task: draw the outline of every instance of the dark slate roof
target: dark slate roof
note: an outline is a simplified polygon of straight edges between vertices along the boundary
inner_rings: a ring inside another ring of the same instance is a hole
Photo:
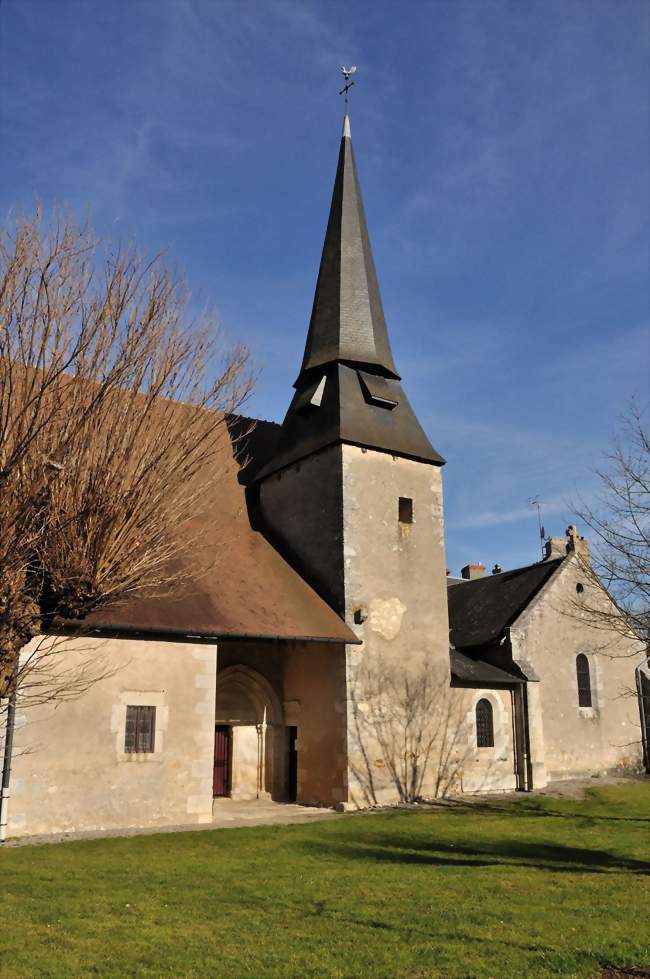
[[[350,133],[349,120],[346,115],[340,149],[331,205],[301,373],[305,373],[332,363],[349,361],[370,366],[384,376],[398,377],[391,350],[368,233]]]
[[[97,611],[78,625],[83,629],[154,633],[166,636],[195,636],[216,638],[309,639],[352,643],[359,642],[347,625],[283,559],[265,538],[251,527],[244,488],[238,481],[239,464],[233,456],[231,440],[248,432],[234,447],[236,455],[247,455],[247,445],[254,463],[253,451],[265,454],[273,438],[273,423],[259,423],[251,430],[251,419],[229,417],[228,422],[229,438],[222,438],[220,444],[221,461],[215,466],[216,477],[208,481],[200,512],[184,531],[197,543],[182,559],[182,573],[173,592],[163,597],[134,598],[122,605]]]
[[[500,639],[505,629],[512,624],[558,568],[565,558],[545,561],[526,567],[464,582],[448,588],[448,601],[450,624],[450,640],[456,649],[480,646],[496,642]]]
[[[491,664],[480,659],[468,656],[453,648],[450,652],[450,660],[452,679],[462,683],[467,683],[478,686],[488,686],[519,683],[524,683],[522,678],[509,673]]]
[[[441,465],[445,460],[434,450],[419,423],[398,380],[382,379],[382,397],[391,407],[369,400],[364,382],[363,373],[343,364],[335,364],[306,387],[298,389],[287,412],[270,461],[261,469],[252,468],[243,474],[249,481],[266,476],[330,445],[343,442]],[[312,402],[318,385],[322,385],[319,395],[319,405]]]
[[[346,116],[329,219],[303,362],[295,387],[296,392],[285,417],[273,457],[261,468],[250,468],[245,478],[251,483],[328,446],[344,442],[440,465],[445,461],[432,446],[415,415],[402,388],[392,357],[368,236],[349,130],[349,121]]]

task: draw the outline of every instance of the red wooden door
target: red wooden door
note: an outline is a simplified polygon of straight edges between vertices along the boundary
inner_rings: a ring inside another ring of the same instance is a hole
[[[231,727],[224,725],[216,725],[215,730],[214,764],[213,775],[213,797],[219,797],[229,796],[230,788],[231,739]]]

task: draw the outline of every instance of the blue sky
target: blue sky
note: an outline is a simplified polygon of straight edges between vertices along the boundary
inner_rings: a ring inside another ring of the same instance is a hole
[[[98,231],[116,238],[132,237],[147,253],[167,248],[172,263],[185,269],[197,303],[215,305],[228,336],[245,339],[261,372],[251,412],[280,421],[299,365],[312,301],[338,149],[341,115],[339,63],[358,65],[351,110],[356,155],[391,339],[406,389],[436,448],[448,459],[445,475],[448,563],[456,572],[468,560],[514,567],[538,557],[536,517],[526,500],[539,494],[548,533],[563,533],[577,487],[589,497],[595,483],[591,474],[633,394],[647,398],[650,363],[648,332],[648,105],[649,7],[645,0],[438,0],[407,3],[257,0],[0,0],[0,214],[59,202],[91,216]]]

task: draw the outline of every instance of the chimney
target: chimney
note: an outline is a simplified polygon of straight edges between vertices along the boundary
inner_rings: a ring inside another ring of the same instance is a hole
[[[464,580],[474,580],[483,577],[485,573],[485,566],[479,562],[474,564],[468,564],[461,569],[461,575]]]
[[[556,537],[552,537],[545,541],[545,560],[552,560],[566,556],[567,550],[567,542],[565,538]]]
[[[566,553],[575,552],[585,563],[589,564],[589,543],[579,534],[575,525],[571,525],[567,528],[566,535]]]

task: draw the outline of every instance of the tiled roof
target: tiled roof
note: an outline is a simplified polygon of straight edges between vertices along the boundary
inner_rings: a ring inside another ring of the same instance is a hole
[[[252,529],[248,514],[245,489],[238,481],[238,467],[229,439],[223,439],[223,464],[217,467],[219,476],[208,484],[208,494],[196,519],[187,531],[197,542],[195,552],[184,555],[182,578],[172,593],[163,597],[132,600],[120,606],[95,612],[83,624],[84,628],[138,631],[163,634],[214,637],[250,637],[290,639],[314,639],[344,642],[357,642],[355,635],[340,618],[280,556],[262,534]],[[262,423],[251,431],[250,419],[231,419],[227,423],[232,438],[248,430],[250,435],[236,448],[255,465],[255,453],[264,454],[273,435],[273,423]]]

